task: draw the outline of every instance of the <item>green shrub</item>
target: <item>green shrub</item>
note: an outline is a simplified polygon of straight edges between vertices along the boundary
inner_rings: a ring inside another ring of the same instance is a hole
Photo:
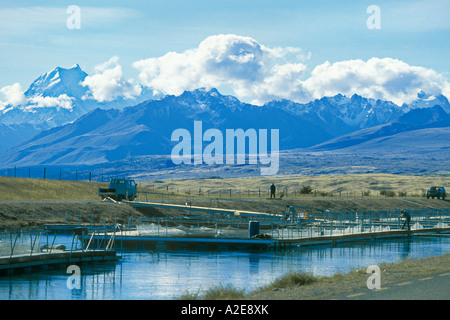
[[[388,197],[395,197],[395,191],[391,190],[381,190],[380,193],[380,195]]]
[[[277,279],[270,285],[268,289],[280,288],[284,288],[288,287],[297,286],[307,285],[313,283],[317,281],[316,277],[312,275],[303,273],[299,273],[294,271],[292,272],[287,274]]]
[[[310,186],[302,186],[300,190],[300,194],[311,194],[312,192],[312,187]]]

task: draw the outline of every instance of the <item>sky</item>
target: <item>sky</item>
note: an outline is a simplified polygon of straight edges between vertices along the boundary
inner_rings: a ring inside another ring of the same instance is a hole
[[[389,99],[399,104],[411,102],[421,89],[432,95],[443,94],[450,98],[450,0],[410,0],[406,1],[358,0],[342,1],[320,0],[248,0],[80,1],[8,1],[0,0],[0,107],[9,104],[16,105],[24,102],[23,93],[36,78],[58,66],[68,68],[78,64],[89,76],[83,84],[90,89],[92,98],[102,101],[111,100],[121,95],[131,99],[139,94],[145,86],[156,93],[177,94],[199,87],[218,88],[223,94],[231,94],[244,101],[261,104],[274,99],[288,99],[303,102],[340,93],[347,95],[355,93],[371,98]],[[78,13],[71,10],[72,5],[79,9]]]

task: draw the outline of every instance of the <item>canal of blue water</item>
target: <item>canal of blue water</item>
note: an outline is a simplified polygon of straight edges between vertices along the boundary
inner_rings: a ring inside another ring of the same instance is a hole
[[[293,271],[308,273],[319,276],[345,273],[357,268],[366,268],[370,265],[385,263],[394,263],[410,258],[415,259],[442,255],[450,252],[450,235],[439,236],[416,236],[408,240],[386,240],[374,242],[343,244],[336,247],[321,246],[259,251],[177,251],[164,250],[152,251],[144,250],[136,251],[122,250],[120,261],[79,266],[79,277],[74,280],[74,273],[65,266],[52,269],[26,271],[0,277],[0,300],[42,300],[47,299],[70,300],[104,300],[108,299],[135,300],[171,300],[176,299],[186,292],[197,293],[218,285],[234,287],[248,292],[270,283],[279,277]],[[70,237],[60,236],[55,243],[65,242],[70,249]]]

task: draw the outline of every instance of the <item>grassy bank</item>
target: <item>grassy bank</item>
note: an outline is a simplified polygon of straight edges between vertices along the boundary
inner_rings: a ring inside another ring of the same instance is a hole
[[[97,194],[99,186],[107,186],[103,183],[79,181],[55,180],[32,179],[24,178],[0,177],[0,200],[98,200],[99,198]]]
[[[393,195],[398,198],[424,198],[424,194],[431,185],[447,186],[450,175],[440,175],[436,176],[426,175],[422,176],[381,174],[357,174],[359,175],[319,176],[300,176],[267,178],[263,177],[222,179],[218,177],[207,179],[152,181],[138,182],[138,190],[150,192],[142,195],[143,199],[147,198],[161,198],[161,194],[174,195],[178,194],[182,197],[190,196],[198,198],[267,198],[270,185],[274,183],[277,188],[277,196],[283,194],[284,198],[297,199],[332,198],[347,198],[384,199],[389,198]],[[79,181],[31,179],[24,178],[0,177],[0,200],[93,200],[98,199],[97,191],[100,186],[105,187],[107,183]],[[310,189],[309,193],[303,192]]]
[[[38,227],[44,224],[71,223],[124,223],[130,218],[143,216],[142,214],[130,206],[101,202],[97,193],[98,187],[107,185],[102,183],[79,181],[52,180],[0,177],[0,200],[4,200],[0,206],[0,228],[25,227]]]
[[[138,216],[136,212],[126,212],[132,208],[128,206],[100,205],[100,199],[97,194],[99,185],[105,187],[106,183],[79,181],[32,179],[22,178],[0,177],[0,200],[6,200],[1,203],[0,210],[0,226],[20,226],[39,225],[42,221],[63,223],[64,221],[93,220],[97,222],[119,218]],[[375,210],[419,209],[424,208],[450,208],[450,202],[436,199],[416,198],[409,199],[403,198],[346,198],[328,197],[304,198],[286,197],[281,200],[271,200],[264,197],[253,199],[230,199],[224,194],[222,199],[210,197],[207,193],[197,196],[183,194],[175,195],[168,187],[171,182],[167,181],[158,184],[167,184],[165,188],[155,190],[150,183],[139,183],[138,190],[150,192],[140,194],[138,200],[143,201],[154,201],[158,202],[162,200],[180,204],[185,204],[188,198],[194,206],[229,208],[227,209],[267,212],[284,212],[287,204],[297,206],[309,212],[326,209],[332,211]],[[256,186],[259,178],[249,178],[247,179],[203,179],[172,182],[189,187],[196,188],[198,184],[212,188],[225,184],[240,186]],[[301,179],[317,179],[317,181],[331,181],[335,178],[335,183],[340,179],[348,180],[357,179],[352,182],[356,185],[365,179],[370,182],[371,176],[358,175],[342,177],[294,177],[277,178],[279,183]],[[177,216],[186,214],[186,210],[178,210],[149,208],[146,210],[140,209],[141,216]],[[404,182],[408,177],[400,176],[390,176],[390,180],[396,178]],[[422,177],[420,178],[433,180],[433,177]],[[412,186],[414,177],[409,177]],[[378,179],[383,179],[378,175]]]
[[[294,271],[277,279],[270,284],[246,294],[244,290],[222,285],[210,288],[203,293],[198,292],[187,292],[178,299],[193,300],[199,299],[212,300],[304,300],[325,299],[332,296],[361,289],[367,288],[367,280],[369,276],[364,268],[360,268],[351,271],[345,274],[339,273],[329,277],[322,276],[318,277]],[[393,283],[401,282],[420,277],[423,277],[443,272],[448,272],[450,269],[450,254],[422,259],[408,259],[398,263],[392,264],[383,264],[379,266],[381,271],[381,282],[383,286]]]

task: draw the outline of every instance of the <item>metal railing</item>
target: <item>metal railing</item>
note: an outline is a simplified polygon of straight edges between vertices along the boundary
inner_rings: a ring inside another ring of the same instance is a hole
[[[112,236],[106,236],[108,229],[98,230],[94,230],[93,235],[100,233],[106,235],[100,239],[98,237],[94,246],[91,238],[88,243],[86,240],[87,233],[81,233],[77,232],[62,234],[47,231],[40,229],[31,228],[29,229],[16,229],[2,230],[0,233],[0,257],[12,257],[18,255],[31,255],[39,253],[52,253],[64,251],[66,252],[95,250],[102,247],[103,241],[106,243],[106,250],[114,250],[115,232],[112,233]]]
[[[405,230],[409,227],[401,215],[400,210],[381,210],[379,211],[356,211],[311,213],[305,214],[301,213],[292,215],[287,214],[247,215],[228,215],[184,217],[162,217],[130,219],[128,225],[134,227],[138,236],[173,237],[195,237],[236,238],[250,238],[250,221],[257,221],[259,226],[258,235],[269,237],[273,239],[300,239],[339,235],[345,235]],[[418,231],[425,230],[450,228],[450,209],[422,209],[418,210],[408,210],[411,216],[409,229]]]
[[[39,251],[42,234],[43,233],[36,230],[13,230],[7,231],[0,232],[0,257],[11,257],[14,255],[31,255],[35,252]]]

